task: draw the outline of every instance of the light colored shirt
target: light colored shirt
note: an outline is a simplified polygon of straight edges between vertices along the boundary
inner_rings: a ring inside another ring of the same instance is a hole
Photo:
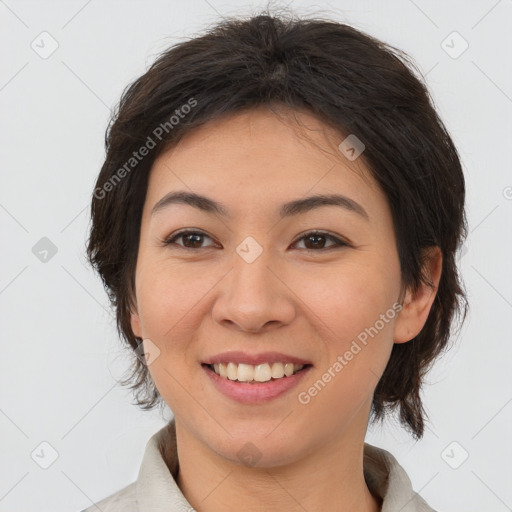
[[[151,437],[146,445],[137,480],[81,512],[191,512],[195,510],[187,501],[176,482],[179,466],[176,447],[176,436],[174,418]],[[434,512],[418,494],[413,491],[410,479],[391,453],[386,450],[364,443],[363,471],[367,485],[371,492],[383,500],[381,512]],[[170,458],[168,467],[163,457],[162,453],[167,453]]]

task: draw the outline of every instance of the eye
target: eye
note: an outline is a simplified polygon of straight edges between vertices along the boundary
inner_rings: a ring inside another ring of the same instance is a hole
[[[333,235],[320,231],[311,231],[302,235],[294,244],[295,245],[304,240],[306,245],[303,249],[309,251],[314,251],[328,249],[336,247],[349,246],[348,243]],[[200,231],[184,230],[172,235],[163,242],[165,246],[176,245],[185,249],[198,249],[215,246],[215,243],[208,246],[201,246],[205,238],[212,240],[212,238]],[[334,243],[330,246],[324,247],[327,239]],[[183,243],[175,243],[181,239]]]
[[[202,248],[201,246],[202,242],[205,237],[211,239],[209,236],[204,233],[199,231],[186,230],[177,233],[173,235],[164,241],[164,245],[170,245],[175,244],[176,240],[182,239],[184,243],[182,244],[176,244],[186,249],[193,249]]]
[[[328,249],[339,246],[349,246],[349,244],[337,237],[324,232],[318,231],[311,231],[306,233],[299,238],[296,243],[304,240],[306,245],[305,250],[312,251],[319,250]],[[332,246],[325,247],[325,240],[330,240],[334,242]],[[311,245],[308,248],[307,244]]]

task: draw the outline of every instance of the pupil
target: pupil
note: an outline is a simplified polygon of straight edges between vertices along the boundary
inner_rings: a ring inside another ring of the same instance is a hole
[[[317,241],[317,242],[313,242],[313,246],[318,248],[318,239],[324,239],[324,236],[322,235],[310,235],[308,238],[308,240],[311,240],[316,239]],[[320,245],[323,246],[323,245],[320,241]]]
[[[201,241],[202,235],[196,234],[188,234],[190,235],[185,235],[185,240],[190,240],[190,238],[196,238],[195,242],[198,242],[196,243],[192,242],[193,247],[195,247],[198,245],[200,245]],[[188,245],[187,243],[184,245]]]
[[[190,241],[192,240],[192,247],[196,247],[201,245],[203,235],[197,234],[189,234],[184,236],[184,240],[187,240],[186,244],[188,247]],[[325,242],[325,237],[322,235],[311,235],[306,239],[310,241],[314,240],[312,244],[314,248],[323,247],[324,243],[321,241]]]

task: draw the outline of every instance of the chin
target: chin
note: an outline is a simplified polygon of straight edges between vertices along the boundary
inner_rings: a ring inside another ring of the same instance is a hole
[[[261,423],[260,428],[249,430],[245,429],[237,431],[230,430],[231,437],[224,434],[221,439],[216,440],[211,438],[207,439],[207,445],[220,456],[230,461],[247,467],[268,468],[283,466],[295,462],[301,458],[301,452],[308,453],[304,446],[305,440],[303,435],[296,436],[282,428],[279,436],[277,430],[272,432],[282,419],[269,425]]]

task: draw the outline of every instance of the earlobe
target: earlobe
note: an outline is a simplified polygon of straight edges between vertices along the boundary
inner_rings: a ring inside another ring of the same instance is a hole
[[[139,316],[137,312],[135,311],[131,311],[130,314],[130,322],[131,328],[136,337],[142,338],[142,333],[141,329]]]
[[[442,271],[442,252],[438,246],[433,246],[425,249],[423,254],[424,266],[424,273],[428,282],[422,282],[416,291],[408,290],[405,297],[400,313],[395,323],[394,338],[394,343],[404,343],[411,340],[419,334],[426,322],[436,295],[438,289]]]

